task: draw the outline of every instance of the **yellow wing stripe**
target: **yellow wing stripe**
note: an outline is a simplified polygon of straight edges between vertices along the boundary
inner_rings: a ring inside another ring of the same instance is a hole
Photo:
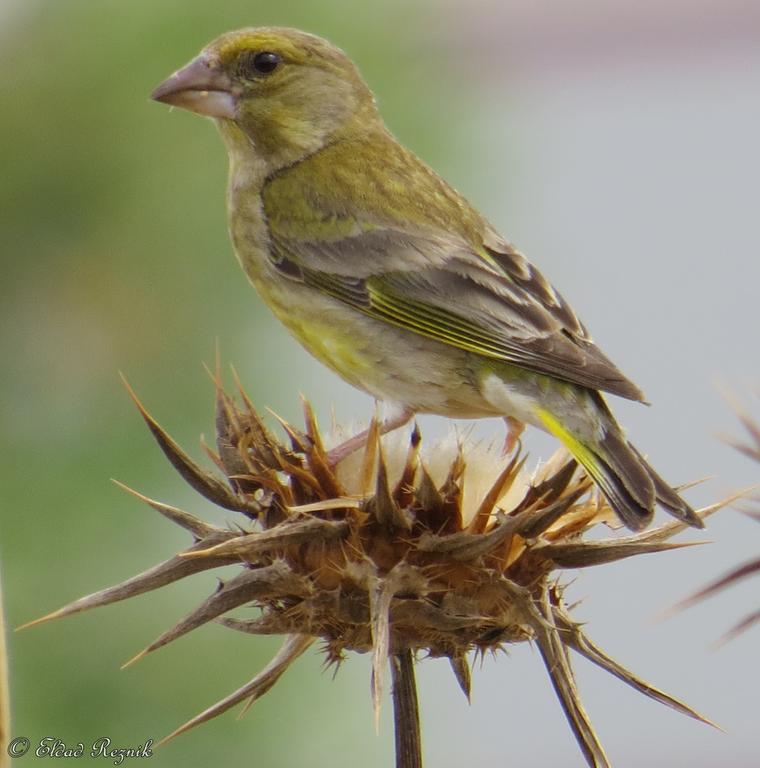
[[[380,314],[388,321],[405,328],[409,328],[423,335],[473,352],[500,359],[509,360],[510,356],[507,349],[501,344],[498,338],[481,327],[467,322],[445,311],[429,305],[416,307],[408,302],[400,302],[390,295],[380,291],[374,286],[367,284],[371,305],[368,314]]]
[[[549,411],[540,407],[536,407],[537,414],[547,430],[558,439],[583,466],[597,483],[601,487],[604,479],[597,458],[593,452],[576,437]]]

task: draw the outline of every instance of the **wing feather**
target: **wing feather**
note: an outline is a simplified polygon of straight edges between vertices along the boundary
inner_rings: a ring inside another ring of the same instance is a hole
[[[443,228],[439,222],[398,223],[395,217],[377,210],[358,217],[332,205],[324,186],[317,192],[305,183],[275,192],[282,198],[264,201],[269,224],[271,257],[284,276],[301,281],[373,317],[447,344],[585,387],[643,401],[643,394],[598,348],[568,303],[524,256],[482,221],[481,235],[475,238]],[[429,175],[426,183],[438,185],[459,206],[467,205],[438,178]],[[297,221],[283,214],[286,191],[302,219]],[[332,236],[325,238],[322,223],[333,220]],[[294,188],[301,198],[293,202]],[[470,207],[469,218],[478,216]]]

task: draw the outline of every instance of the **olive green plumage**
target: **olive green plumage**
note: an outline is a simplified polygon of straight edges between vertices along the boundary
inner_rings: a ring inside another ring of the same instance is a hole
[[[426,412],[466,418],[502,415],[514,426],[527,421],[557,436],[589,472],[626,525],[637,530],[648,523],[658,502],[677,517],[699,526],[700,518],[651,468],[623,436],[600,392],[643,401],[642,392],[599,350],[571,308],[541,274],[463,198],[422,161],[398,143],[383,124],[370,91],[347,56],[320,38],[290,28],[257,28],[224,34],[154,92],[154,98],[215,118],[230,155],[228,200],[230,231],[237,257],[266,304],[310,352],[353,384],[377,398],[401,404],[407,413]]]

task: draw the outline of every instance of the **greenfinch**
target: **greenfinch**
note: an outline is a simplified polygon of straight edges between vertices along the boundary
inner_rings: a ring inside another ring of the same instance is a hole
[[[373,95],[349,57],[325,40],[293,28],[246,28],[222,35],[153,91],[152,98],[214,119],[229,154],[228,214],[230,235],[240,264],[266,304],[308,351],[350,383],[379,400],[400,406],[382,428],[395,428],[420,411],[456,418],[504,417],[513,443],[525,422],[555,435],[584,467],[625,525],[636,531],[650,523],[657,504],[691,526],[702,527],[701,519],[628,441],[601,393],[643,402],[643,394],[599,349],[571,307],[520,251],[503,238],[475,208],[390,133],[379,114]]]

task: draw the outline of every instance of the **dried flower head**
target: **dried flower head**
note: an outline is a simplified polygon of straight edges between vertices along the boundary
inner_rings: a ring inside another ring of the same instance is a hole
[[[216,450],[206,449],[222,475],[208,473],[188,457],[134,398],[147,424],[171,464],[195,490],[219,506],[242,515],[241,526],[219,528],[175,507],[132,493],[191,534],[194,542],[185,550],[136,577],[72,603],[38,621],[57,618],[145,593],[199,572],[231,564],[240,564],[241,571],[135,657],[134,661],[213,619],[234,630],[255,635],[286,635],[280,652],[254,679],[178,728],[169,739],[245,701],[247,707],[272,687],[291,663],[316,641],[321,641],[329,663],[338,664],[349,650],[373,654],[371,691],[378,712],[386,663],[416,654],[447,658],[463,692],[470,696],[470,657],[525,641],[537,645],[555,690],[589,766],[608,766],[609,762],[579,699],[569,654],[574,651],[642,693],[689,716],[709,722],[692,709],[637,677],[599,649],[572,618],[554,571],[607,564],[628,557],[686,546],[668,540],[686,527],[677,520],[640,534],[590,540],[586,535],[601,524],[614,525],[614,514],[573,460],[560,453],[528,475],[519,449],[508,457],[471,442],[447,439],[423,452],[419,429],[381,436],[377,421],[371,423],[364,448],[334,464],[308,403],[304,402],[304,432],[280,420],[286,440],[274,436],[241,388],[239,405],[222,388],[217,376]],[[229,617],[230,611],[246,606],[258,608],[256,617]],[[723,504],[700,511],[703,517]]]

